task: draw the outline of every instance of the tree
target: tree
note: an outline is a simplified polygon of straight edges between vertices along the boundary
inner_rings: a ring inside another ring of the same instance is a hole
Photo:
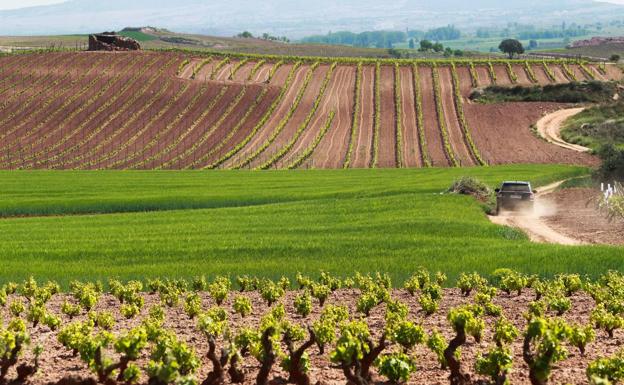
[[[614,55],[611,55],[610,60],[612,62],[616,62],[616,63],[620,61],[621,58],[620,55],[616,54],[612,54]]]
[[[410,49],[414,49],[415,47],[415,42],[413,38],[409,39],[409,47]]]
[[[433,43],[430,41],[425,39],[420,41],[420,50],[424,52],[428,51],[432,49],[433,49]]]
[[[243,38],[253,38],[253,34],[252,33],[248,31],[241,32],[243,33],[238,34],[238,37]]]
[[[439,53],[444,51],[444,48],[442,44],[440,43],[435,43],[432,48],[433,48],[434,52]]]
[[[519,55],[525,52],[524,48],[521,42],[515,39],[507,39],[503,40],[499,46],[499,50],[509,55],[509,58],[512,59],[516,53]]]
[[[532,49],[536,49],[538,48],[538,44],[537,40],[532,39],[531,41],[530,39],[529,45],[529,49],[534,50]]]

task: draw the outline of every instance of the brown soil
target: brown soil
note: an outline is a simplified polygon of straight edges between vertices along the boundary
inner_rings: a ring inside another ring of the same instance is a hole
[[[445,119],[447,123],[447,127],[449,135],[450,142],[456,157],[462,166],[469,166],[475,164],[467,144],[461,127],[459,123],[455,102],[455,96],[453,86],[451,71],[450,67],[441,67],[439,71],[441,87],[441,95]]]
[[[494,71],[496,75],[496,84],[500,86],[507,86],[512,85],[512,82],[507,71],[506,67],[502,65],[493,65]]]
[[[459,79],[460,84],[460,88],[461,94],[465,96],[469,96],[473,88],[471,74],[470,76],[470,71],[469,67],[465,66],[457,66],[456,68]]]
[[[86,379],[94,377],[79,357],[75,357],[57,341],[57,331],[51,331],[46,326],[28,326],[33,345],[40,344],[45,348],[40,360],[41,370],[26,383],[36,385],[52,383],[69,376]],[[614,338],[608,338],[604,332],[597,331],[596,340],[588,344],[585,356],[581,356],[576,348],[566,345],[569,356],[555,365],[551,373],[550,382],[557,384],[569,383],[588,384],[584,371],[591,361],[614,354],[624,342],[624,331],[617,329]],[[446,316],[450,308],[473,302],[473,297],[463,297],[457,289],[445,289],[439,310],[432,316],[425,316],[420,309],[417,299],[403,290],[393,290],[392,297],[408,305],[409,313],[408,318],[423,326],[427,334],[437,328],[448,340],[454,336]],[[212,367],[206,357],[207,341],[196,329],[197,321],[189,319],[180,306],[166,309],[165,327],[175,333],[179,339],[191,345],[202,362],[196,376],[201,383]],[[440,369],[434,354],[421,344],[409,352],[416,360],[417,370],[407,384],[448,384],[448,371]],[[310,377],[313,383],[341,384],[346,382],[341,370],[332,365],[328,358],[333,346],[327,346],[325,355],[319,355],[318,348],[313,347],[309,350],[311,361]],[[501,306],[504,314],[521,332],[527,323],[522,315],[527,311],[528,303],[534,299],[534,294],[525,289],[520,296],[500,294],[493,299],[494,304]],[[491,332],[495,318],[485,316],[486,326],[484,336],[479,344],[470,337],[462,349],[461,361],[463,370],[471,375],[473,381],[484,380],[481,376],[474,374],[474,365],[477,355],[485,352],[493,345]],[[119,313],[119,302],[108,294],[101,297],[95,311],[111,311],[117,321],[113,334],[119,334],[139,324],[151,306],[160,303],[157,295],[145,294],[145,306],[141,315],[136,319],[126,320]],[[243,319],[232,311],[233,293],[222,306],[227,310],[231,330],[234,334],[242,327],[257,327],[261,316],[269,310],[256,292],[241,294],[250,298],[254,309],[253,314]],[[570,297],[573,308],[561,317],[572,323],[587,324],[595,303],[586,293],[577,293]],[[511,383],[522,385],[529,384],[527,367],[522,360],[522,338],[518,337],[511,345],[514,358],[509,378]],[[306,325],[319,318],[320,307],[315,299],[312,313],[306,320],[294,315],[293,302],[296,292],[288,292],[280,302],[284,303],[288,319],[297,324]],[[328,299],[327,304],[343,305],[348,307],[353,318],[359,317],[354,307],[360,292],[346,289],[333,292]],[[384,325],[384,306],[375,307],[366,319],[375,339],[379,337]],[[253,385],[259,366],[254,358],[246,357],[242,366],[247,375],[244,384]],[[48,304],[49,311],[61,317],[65,325],[71,321],[59,311],[64,300],[75,301],[64,295],[55,295]],[[270,375],[271,383],[285,383],[286,375],[276,363]],[[201,293],[203,311],[215,305],[213,300],[205,293]],[[137,363],[144,368],[148,360],[149,349],[145,349]],[[373,382],[382,385],[384,380],[373,367]],[[9,320],[8,307],[0,308],[0,319]],[[28,352],[19,362],[31,363],[32,353]],[[16,378],[13,368],[8,375],[9,380]],[[147,379],[144,373],[139,384],[145,384]],[[116,359],[115,354],[109,350],[106,355]],[[74,320],[85,320],[84,313]],[[397,347],[391,346],[386,351],[395,351]]]
[[[91,140],[86,139],[90,134],[105,132],[106,128],[111,128],[123,125],[123,123],[133,117],[146,104],[151,100],[151,95],[160,93],[167,83],[158,81],[158,76],[155,72],[154,76],[144,83],[140,79],[136,79],[128,89],[124,93],[119,92],[113,96],[117,98],[114,103],[110,106],[110,110],[120,114],[114,119],[110,120],[110,115],[104,111],[95,117],[72,138],[66,143],[60,146],[58,151],[64,152],[62,161],[68,161],[77,157],[81,153],[85,152],[81,144],[94,146],[98,144],[97,135]],[[134,96],[139,96],[132,105],[126,101]],[[154,81],[148,88],[146,84],[153,80]],[[143,112],[138,120],[140,122],[142,117],[146,115]],[[70,149],[76,147],[69,152],[65,153],[65,149]],[[144,112],[150,112],[149,108]],[[127,81],[124,85],[128,85]]]
[[[524,163],[552,163],[596,165],[598,161],[591,155],[561,148],[538,138],[531,132],[530,127],[544,115],[562,108],[562,106],[552,103],[503,103],[505,104],[488,105],[464,104],[464,111],[474,140],[482,155],[489,164]]]
[[[195,168],[200,168],[208,166],[213,162],[218,160],[236,146],[250,134],[253,129],[267,112],[270,107],[279,94],[279,89],[274,87],[270,87],[266,95],[255,108],[246,121],[234,135],[223,143],[222,143],[226,136],[230,133],[228,127],[222,127],[214,136],[214,140],[209,140],[206,144],[211,151],[216,148],[213,146],[221,145],[221,148],[215,150],[213,154],[202,162],[192,167]],[[184,168],[189,167],[189,161],[197,156],[192,156],[183,165]],[[203,154],[199,152],[198,156]]]
[[[569,65],[570,70],[573,72],[576,77],[578,81],[588,80],[592,80],[592,78],[588,75],[577,65]]]
[[[377,166],[381,168],[390,168],[396,166],[396,121],[395,96],[394,67],[388,66],[381,66],[381,73],[380,89],[381,93],[381,123],[379,129],[378,164]]]
[[[214,96],[204,102],[199,103],[181,120],[173,126],[171,130],[161,137],[159,142],[166,143],[177,144],[169,150],[164,150],[162,146],[155,146],[151,149],[149,158],[155,157],[155,164],[164,164],[177,157],[177,159],[172,168],[178,168],[178,162],[180,166],[185,159],[178,156],[184,155],[186,149],[197,143],[205,132],[213,129],[214,124],[219,120],[236,100],[239,95],[243,92],[243,87],[237,86],[230,86],[219,102],[215,104],[213,108],[209,113],[205,114],[206,110],[204,106],[210,104],[209,100],[213,99]],[[223,122],[221,126],[230,127],[235,125],[237,121],[232,124],[232,119],[236,119],[237,115],[236,111],[242,111],[246,105],[251,104],[259,92],[259,88],[255,87],[249,87],[243,98],[236,104],[236,106]],[[190,155],[200,155],[201,151],[195,151]],[[188,129],[194,126],[195,127],[189,132]],[[190,160],[194,160],[191,156]]]
[[[176,113],[166,114],[162,117],[152,124],[139,130],[129,127],[123,130],[119,130],[115,137],[103,151],[105,157],[101,157],[101,161],[106,163],[108,168],[120,168],[129,167],[139,161],[152,156],[168,144],[165,140],[159,140],[154,143],[149,143],[157,136],[162,137],[175,128],[170,125],[187,105],[195,107],[183,115],[180,121],[189,120],[189,116],[196,116],[200,113],[198,104],[190,104],[192,98],[197,91],[184,92],[178,102],[186,102],[181,109],[178,103]],[[119,147],[124,149],[118,152]],[[152,113],[160,112],[156,110]]]
[[[486,66],[476,66],[476,71],[478,75],[479,81],[479,86],[482,87],[486,87],[493,84],[493,82],[489,72]]]
[[[219,133],[226,132],[230,132],[241,120],[243,116],[252,106],[262,91],[262,87],[253,86],[249,86],[246,90],[245,94],[235,106],[231,113],[219,124],[215,122],[209,122],[204,119],[199,124],[196,129],[182,136],[182,133],[173,135],[183,139],[176,147],[173,152],[178,160],[167,168],[178,169],[183,168],[183,165],[193,162],[204,154],[208,153],[217,142]],[[170,159],[166,151],[164,154],[160,154],[159,159]],[[200,144],[192,151],[188,150],[195,144]],[[213,114],[222,117],[223,113]],[[186,127],[181,124],[180,129]],[[239,92],[243,92],[242,87]]]
[[[189,60],[191,61],[183,68],[184,69],[180,72],[179,77],[185,79],[191,79],[194,69],[204,60],[202,59],[196,58],[196,59]]]
[[[247,144],[244,148],[239,151],[237,155],[229,159],[224,165],[226,169],[237,165],[248,157],[258,148],[263,144],[286,114],[290,108],[295,99],[297,94],[302,86],[309,67],[304,66],[297,69],[291,85],[284,96],[283,100],[275,110],[267,122]]]
[[[553,206],[554,214],[545,217],[545,221],[559,232],[580,240],[585,243],[596,244],[624,245],[624,221],[615,219],[610,221],[604,212],[600,211],[597,206],[601,191],[587,188],[572,188],[559,190],[546,196]]]
[[[420,84],[422,95],[422,104],[424,123],[424,129],[427,145],[427,150],[432,162],[432,166],[442,167],[450,165],[443,146],[440,127],[437,118],[432,75],[432,69],[428,67],[419,67]]]
[[[317,168],[339,168],[343,167],[350,137],[353,117],[354,94],[356,75],[356,68],[349,66],[340,66],[335,69],[334,78],[324,100],[318,110],[316,116],[311,123],[311,130],[307,133],[304,150],[310,145],[325,124],[330,111],[335,111],[335,116],[331,126],[312,155],[310,160],[306,166]]]
[[[234,81],[243,82],[247,82],[247,80],[251,71],[256,64],[256,63],[251,61],[246,63],[241,67],[240,67],[236,73],[233,78]]]
[[[113,97],[116,90],[120,89],[127,81],[130,78],[132,71],[125,72],[121,71],[123,67],[122,63],[117,63],[116,68],[100,74],[95,85],[89,87],[84,95],[84,99],[80,98],[72,102],[64,109],[60,109],[53,113],[53,118],[40,130],[36,134],[27,132],[21,136],[19,145],[28,147],[30,152],[46,151],[74,131],[79,125],[90,117],[97,114],[97,107],[105,101]],[[103,89],[107,89],[104,93],[98,96],[96,101],[94,99]],[[23,131],[27,131],[32,128],[26,125]],[[89,105],[85,104],[85,101],[94,101]],[[141,64],[140,60],[133,68]]]
[[[134,152],[132,147],[136,147],[135,142],[144,143],[149,143],[150,136],[146,133],[142,134],[132,127],[128,127],[124,129],[119,125],[106,136],[105,143],[94,155],[95,162],[92,167],[95,168],[104,167],[108,168],[116,161],[126,159]],[[187,106],[199,87],[197,84],[192,84],[184,91],[177,89],[171,93],[164,103],[160,103],[154,106],[153,110],[145,118],[145,123],[141,130],[146,131],[159,132],[165,128],[178,114],[180,110],[180,106]],[[115,154],[122,145],[127,146],[120,153]],[[162,113],[158,120],[153,120],[153,116]],[[171,100],[176,102],[168,105]]]
[[[557,65],[549,65],[549,67],[554,74],[555,75],[556,83],[566,83],[571,81],[566,77],[561,67]]]
[[[371,160],[371,154],[373,130],[374,121],[373,117],[374,111],[374,77],[375,72],[373,66],[367,66],[362,68],[361,95],[361,108],[359,120],[359,126],[358,133],[352,156],[352,168],[368,168]]]
[[[29,129],[48,122],[57,116],[62,115],[61,107],[66,101],[65,92],[70,91],[64,89],[61,93],[55,88],[44,100],[50,104],[36,111],[31,112],[30,116],[26,117],[18,124],[14,121],[12,125],[2,125],[3,136],[2,147],[6,148],[7,145],[16,139],[27,134]],[[115,60],[92,71],[86,76],[78,81],[72,90],[74,92],[81,92],[85,90],[88,94],[94,87],[87,86],[95,79],[104,77],[106,73],[108,73],[122,67],[120,65],[128,65],[130,58],[126,56],[123,60]],[[58,92],[60,97],[56,97],[55,92]],[[88,66],[83,70],[88,71]],[[67,111],[72,111],[72,109],[67,109]],[[8,131],[12,133],[7,135]],[[67,107],[71,108],[72,104]],[[43,129],[47,128],[46,124]]]
[[[18,124],[32,116],[33,106],[40,104],[42,100],[48,100],[51,96],[61,94],[70,90],[67,85],[74,77],[75,72],[67,71],[62,75],[58,75],[53,71],[49,71],[47,76],[41,77],[38,79],[49,79],[49,81],[43,81],[36,86],[22,87],[24,92],[18,99],[14,99],[10,96],[6,97],[2,96],[3,100],[1,104],[0,113],[3,116],[0,119],[1,123]],[[87,63],[86,57],[77,61],[71,55],[67,55],[67,59],[77,68],[81,68],[83,71],[87,71],[93,67],[96,62]],[[5,116],[5,112],[7,115],[12,114],[12,116]]]
[[[415,104],[415,98],[413,86],[413,76],[411,67],[402,67],[400,71],[401,77],[401,91],[402,107],[403,113],[401,117],[403,132],[403,167],[422,167],[422,157],[420,152],[419,137],[417,123],[417,114]]]
[[[540,85],[545,85],[550,84],[552,83],[550,79],[546,73],[544,67],[541,65],[532,65],[532,69]]]
[[[278,152],[294,138],[299,128],[309,114],[316,99],[318,98],[321,86],[330,66],[322,65],[314,70],[311,81],[309,83],[298,106],[287,123],[272,143],[264,150],[262,154],[253,161],[249,166],[252,168],[260,166],[272,158],[274,154]],[[310,128],[309,124],[306,129]]]
[[[516,75],[518,79],[517,80],[517,84],[519,85],[528,86],[533,85],[533,82],[530,80],[525,68],[523,65],[512,65],[512,69]]]
[[[258,70],[253,77],[253,81],[261,83],[265,82],[267,79],[272,67],[274,66],[274,63],[264,63]]]
[[[228,132],[248,110],[256,89],[244,98],[220,127],[212,127],[244,85],[256,87],[283,86],[293,64],[282,65],[267,85],[266,80],[275,63],[265,63],[249,82],[249,74],[257,62],[251,61],[243,65],[232,80],[228,79],[236,60],[220,69],[213,82],[207,79],[220,58],[215,58],[202,69],[194,81],[186,79],[203,59],[193,58],[177,78],[178,66],[185,58],[182,54],[146,52],[120,53],[71,53],[67,52],[0,58],[0,81],[0,167],[121,168],[135,165],[157,167],[181,154],[201,158],[200,151],[213,157],[230,151],[261,116],[265,105],[254,110],[249,120],[223,144]],[[479,148],[491,164],[519,162],[528,163],[554,162],[596,164],[590,155],[568,155],[566,151],[538,140],[531,135],[529,128],[546,112],[567,107],[550,104],[523,104],[475,105],[466,100],[464,106],[471,131]],[[330,111],[337,111],[334,125],[303,167],[341,168],[348,148],[356,66],[343,65],[339,66],[308,128],[280,164],[284,165],[307,147],[315,137]],[[361,89],[361,108],[352,157],[351,167],[361,168],[370,167],[374,118],[374,65],[364,65]],[[396,111],[393,66],[383,66],[381,86],[381,119],[378,160],[378,167],[396,167]],[[421,167],[416,124],[417,118],[410,67],[402,67],[400,93],[403,109],[401,118],[403,164],[408,167]],[[434,166],[449,166],[443,146],[433,94],[431,68],[422,66],[419,70],[425,133],[427,148]],[[285,116],[300,88],[310,65],[306,64],[297,70],[293,83],[271,117],[239,152],[222,165],[226,169],[237,165],[262,145]],[[299,107],[275,142],[250,165],[256,167],[282,148],[306,117],[317,95],[328,64],[322,64],[316,72]],[[440,67],[443,108],[452,145],[463,164],[474,164],[458,122],[449,68]],[[223,86],[233,87],[212,112],[192,130],[192,125]],[[457,68],[462,95],[467,96],[472,88],[469,68],[460,64]],[[480,86],[491,84],[486,66],[477,66]],[[522,65],[513,65],[520,84],[530,84]],[[505,66],[496,65],[500,84],[510,84]],[[609,64],[606,79],[620,79],[623,72]],[[551,83],[539,64],[533,68],[541,84]],[[202,90],[203,94],[190,110],[183,113],[191,98]],[[558,65],[551,65],[559,82],[567,81]],[[144,86],[156,76],[163,77],[144,90]],[[137,79],[126,92],[119,91],[133,79]],[[172,61],[162,76],[156,72]],[[580,79],[582,74],[577,66],[571,66]],[[180,159],[179,165],[191,164],[188,159]],[[202,141],[200,149],[193,148],[196,140]],[[65,106],[70,96],[80,96]],[[189,90],[179,94],[186,85]]]
[[[274,75],[270,81],[270,85],[275,86],[282,86],[285,82],[293,66],[292,64],[284,64],[278,68]],[[270,71],[266,75],[267,80],[270,75]],[[305,68],[307,66],[300,66]]]
[[[609,79],[616,80],[622,80],[622,79],[624,75],[624,71],[619,66],[615,65],[607,64],[609,65],[606,65],[607,78]]]
[[[229,78],[237,62],[235,61],[230,61],[230,62],[222,66],[214,75],[214,80],[221,81],[225,81],[230,80]]]

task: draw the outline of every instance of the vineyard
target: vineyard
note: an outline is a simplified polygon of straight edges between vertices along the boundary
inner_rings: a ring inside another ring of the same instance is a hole
[[[211,280],[199,275],[189,280],[156,278],[145,281],[70,282],[67,293],[54,280],[42,283],[30,278],[18,283],[8,282],[0,288],[0,358],[0,383],[61,384],[225,384],[234,383],[263,385],[275,383],[312,384],[349,383],[360,385],[377,383],[444,384],[520,384],[543,385],[548,383],[615,384],[624,379],[624,365],[622,308],[624,276],[611,271],[592,281],[575,274],[563,274],[548,280],[502,268],[491,273],[488,279],[476,273],[461,274],[451,289],[446,274],[419,269],[404,282],[394,282],[387,274],[358,274],[346,278],[323,272],[315,277],[298,274],[292,281],[284,276],[279,281],[242,275],[233,280],[220,275]]]
[[[0,57],[0,169],[232,169],[449,167],[509,163],[549,163],[592,164],[594,158],[555,147],[534,137],[528,128],[545,113],[562,107],[552,103],[510,103],[486,105],[473,103],[467,98],[473,87],[562,83],[572,81],[621,79],[622,73],[616,66],[572,61],[423,61],[235,55],[225,56],[194,56],[190,53],[149,51],[138,53],[84,53],[70,52],[36,53]]]

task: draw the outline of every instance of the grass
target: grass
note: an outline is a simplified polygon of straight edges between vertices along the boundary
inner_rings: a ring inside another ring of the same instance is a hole
[[[3,257],[0,281],[19,280],[31,275],[39,279],[55,279],[64,284],[73,279],[103,279],[114,276],[124,279],[160,276],[187,277],[199,274],[250,274],[276,278],[283,274],[293,277],[298,270],[314,275],[324,269],[344,276],[356,272],[382,271],[390,273],[395,279],[404,279],[418,266],[445,271],[453,281],[461,271],[477,271],[486,274],[501,266],[548,276],[562,272],[575,272],[596,276],[610,269],[623,269],[622,247],[569,247],[533,244],[519,231],[490,224],[477,201],[467,196],[440,194],[461,175],[472,175],[493,186],[507,179],[531,180],[535,185],[586,174],[585,168],[551,165],[515,166],[457,169],[386,170],[321,170],[253,172],[246,171],[200,172],[1,172],[1,193],[0,253]],[[59,216],[41,217],[14,217],[41,214]],[[111,213],[94,215],[64,215],[81,213]]]
[[[158,39],[155,36],[138,31],[120,31],[119,35],[131,38],[140,42],[152,41]]]
[[[589,108],[574,116],[568,119],[565,123],[561,133],[563,139],[569,142],[585,146],[597,150],[601,145],[608,144],[613,144],[620,147],[624,147],[624,102],[605,104]]]

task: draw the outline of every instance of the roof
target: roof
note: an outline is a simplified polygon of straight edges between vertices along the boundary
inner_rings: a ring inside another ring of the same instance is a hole
[[[503,184],[519,184],[530,185],[530,182],[524,181],[504,181]]]

